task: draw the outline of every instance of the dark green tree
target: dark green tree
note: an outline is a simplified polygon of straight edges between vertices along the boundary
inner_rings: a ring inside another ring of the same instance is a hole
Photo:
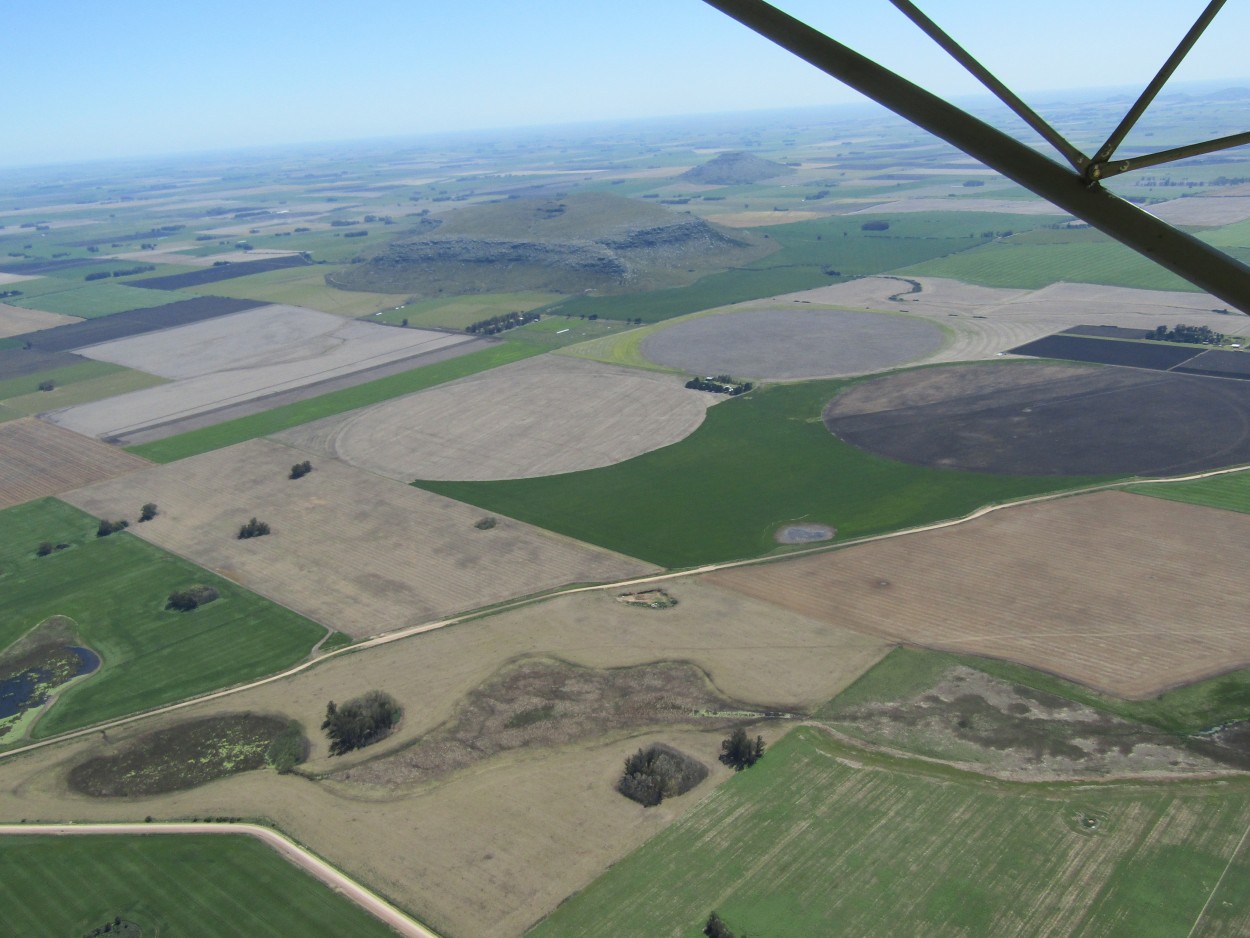
[[[722,741],[720,760],[723,764],[730,766],[739,771],[754,765],[763,754],[765,746],[762,736],[758,736],[753,742],[743,728],[739,727],[733,731],[729,737]]]

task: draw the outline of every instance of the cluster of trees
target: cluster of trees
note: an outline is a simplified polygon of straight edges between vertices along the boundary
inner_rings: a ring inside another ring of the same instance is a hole
[[[140,523],[152,520],[158,515],[158,506],[154,503],[149,503],[142,504],[139,519]]]
[[[5,291],[0,291],[0,299],[2,299],[19,296],[23,295],[23,291],[19,290],[9,290]]]
[[[726,394],[730,396],[736,396],[753,389],[753,382],[740,382],[728,375],[719,375],[714,377],[700,378],[696,377],[686,382],[685,387],[689,389]]]
[[[138,935],[139,931],[138,926],[124,920],[119,916],[115,916],[113,920],[88,932],[84,933],[84,938],[98,938],[100,935],[112,933],[123,934],[129,931],[132,926],[135,930],[134,933]]]
[[[884,231],[889,229],[890,225],[889,221],[879,220],[874,220],[861,223],[861,230],[866,231]]]
[[[84,276],[84,280],[91,281],[106,279],[112,277],[123,277],[153,271],[155,270],[155,266],[148,264],[141,264],[133,267],[111,271],[101,271],[90,273]]]
[[[99,524],[96,534],[97,537],[105,537],[122,530],[127,529],[130,523],[126,520],[110,521],[106,519],[102,519]]]
[[[38,547],[35,554],[40,557],[47,556],[56,551],[67,549],[70,545],[66,543],[60,543],[54,544],[49,541],[44,541]]]
[[[296,721],[291,721],[286,728],[273,739],[267,751],[267,761],[274,767],[278,774],[287,774],[297,765],[303,762],[307,755],[307,745],[301,725]]]
[[[306,460],[292,466],[290,471],[289,478],[293,480],[301,478],[311,472],[313,467],[310,461]]]
[[[368,230],[362,229],[360,230],[356,230],[345,232],[342,237],[349,238],[354,238],[365,237],[369,234]]]
[[[213,601],[219,598],[219,592],[213,587],[202,584],[194,584],[186,589],[172,592],[168,597],[166,608],[177,611],[186,612]]]
[[[671,797],[685,793],[707,777],[708,769],[696,760],[673,748],[658,743],[641,749],[626,759],[623,773],[616,789],[623,795],[647,807],[657,805],[666,797]]]
[[[327,706],[326,715],[321,727],[330,739],[329,755],[339,755],[369,745],[386,735],[399,720],[402,710],[398,703],[389,695],[379,690],[374,690],[339,707],[331,700]]]
[[[270,527],[267,523],[260,521],[254,516],[248,522],[242,525],[237,535],[237,539],[248,539],[256,537],[268,535],[271,531]]]
[[[524,312],[513,311],[506,314],[493,316],[487,319],[475,322],[466,327],[466,332],[477,335],[492,335],[537,321],[541,320],[541,314],[534,312]]]
[[[722,763],[739,771],[752,766],[761,758],[766,748],[762,736],[757,736],[753,742],[743,728],[738,728],[721,743],[721,754],[719,758]]]
[[[52,391],[55,387],[55,383],[51,380],[40,381],[37,387],[39,391]]]
[[[714,910],[710,915],[703,930],[703,934],[711,938],[736,938],[735,934],[718,915]],[[748,938],[745,934],[741,938]]]
[[[1160,326],[1145,337],[1150,340],[1165,341],[1194,344],[1221,345],[1226,338],[1224,334],[1217,332],[1206,326],[1194,326],[1178,324],[1170,331],[1164,326]]]

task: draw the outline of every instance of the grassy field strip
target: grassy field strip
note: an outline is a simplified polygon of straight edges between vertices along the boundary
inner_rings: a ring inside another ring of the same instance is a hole
[[[224,835],[253,838],[387,926],[386,930],[379,930],[377,934],[392,934],[391,929],[408,938],[440,938],[440,936],[324,860],[275,830],[252,823],[158,823],[148,823],[0,825],[0,836],[83,836]],[[302,928],[320,927],[325,934],[362,934],[360,922],[333,923],[320,920],[306,911],[304,915],[309,919]],[[216,924],[210,921],[204,924],[204,934],[217,934]],[[166,872],[176,878],[184,872],[179,866]],[[291,908],[301,905],[288,899],[282,905]],[[80,884],[94,878],[88,876],[79,879]],[[144,877],[135,877],[134,884],[142,882]],[[264,908],[252,907],[253,912],[260,913]],[[311,934],[301,928],[298,933]],[[275,934],[285,933],[275,928]]]
[[[1195,920],[1193,925],[1187,934],[1187,938],[1193,938],[1199,927],[1212,901],[1216,896],[1244,845],[1247,838],[1250,834],[1250,826],[1248,826],[1232,852],[1226,865]]]
[[[110,397],[167,383],[167,379],[141,371],[129,369],[116,369],[113,373],[56,387],[50,391],[37,391],[3,400],[4,408],[14,416],[31,416],[53,410],[101,400]]]
[[[1241,512],[1250,512],[1250,472],[1244,466],[1205,474],[1197,478],[1149,480],[1129,486],[1128,490],[1141,494],[1210,507]]]
[[[263,412],[127,448],[131,452],[158,463],[166,463],[278,432],[324,417],[335,415],[411,393],[542,353],[545,349],[516,343],[503,344],[380,379],[271,409]]]

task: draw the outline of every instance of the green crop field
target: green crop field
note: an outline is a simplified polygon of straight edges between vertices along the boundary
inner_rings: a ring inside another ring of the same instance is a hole
[[[305,307],[339,315],[358,317],[370,316],[381,310],[391,311],[405,300],[407,296],[377,293],[344,291],[328,286],[324,279],[327,270],[338,269],[322,266],[308,267],[304,266],[280,269],[217,282],[211,285],[213,295],[224,296]],[[384,315],[379,321],[388,321]]]
[[[1045,217],[979,213],[933,212],[927,213],[839,216],[770,227],[762,232],[781,246],[781,250],[749,265],[707,276],[688,286],[635,295],[569,298],[546,308],[553,313],[592,314],[614,319],[640,318],[645,322],[656,322],[680,315],[748,300],[807,289],[852,278],[889,271],[928,260],[967,251],[985,243],[995,232],[1027,230],[1045,222]],[[862,231],[863,224],[875,221],[889,221],[889,231]]]
[[[59,615],[74,619],[81,639],[101,656],[103,664],[96,673],[68,687],[35,726],[33,735],[43,737],[142,710],[268,674],[300,661],[326,632],[323,627],[125,532],[96,538],[97,519],[55,499],[42,499],[0,512],[0,568],[4,571],[0,596],[0,645],[7,646],[49,617]],[[168,594],[197,583],[215,586],[221,598],[188,614],[164,610]],[[44,541],[71,545],[50,555],[38,558],[36,548]]]
[[[92,282],[88,284],[67,282],[70,288],[32,295],[28,292],[7,302],[28,308],[86,318],[96,318],[130,310],[154,307],[196,297],[194,293],[145,289],[107,281]]]
[[[365,938],[394,938],[391,929],[250,837],[238,835],[149,835],[11,836],[0,839],[0,932],[9,935],[79,937],[114,921],[117,916],[140,927],[143,935],[215,938],[225,935],[313,938],[350,935]]]
[[[35,391],[7,398],[0,398],[0,420],[7,420],[98,400],[164,383],[168,379],[102,362],[89,362],[105,366],[101,374],[87,377],[75,374],[71,380],[62,382],[52,378],[56,385],[51,391]],[[22,382],[35,385],[59,372],[67,372],[88,366],[75,365],[62,369],[54,369],[26,379],[12,379],[2,384]]]
[[[1131,487],[1129,491],[1150,496],[1240,512],[1250,512],[1250,470],[1246,470],[1188,482],[1157,484],[1145,484]]]
[[[547,305],[558,299],[556,294],[532,292],[513,292],[515,293],[483,294],[421,301],[405,305],[398,309],[387,309],[374,320],[397,325],[407,319],[409,325],[415,328],[438,327],[460,330],[476,322],[514,311],[522,312]],[[348,296],[352,295],[352,291],[335,291]]]
[[[288,429],[316,419],[341,413],[413,392],[541,353],[544,349],[538,346],[507,342],[458,357],[280,407],[268,411],[128,448],[132,452],[159,463],[166,463]]]
[[[38,392],[38,386],[41,382],[50,380],[58,387],[97,379],[127,370],[122,366],[102,361],[84,360],[78,363],[16,378],[0,380],[0,402],[32,393],[52,393],[50,392]]]
[[[677,567],[756,556],[779,549],[772,536],[779,525],[799,521],[832,525],[843,540],[963,515],[985,504],[1086,485],[1101,480],[1082,477],[1013,477],[929,469],[880,458],[843,443],[827,431],[820,420],[823,407],[848,381],[818,381],[761,388],[711,407],[703,424],[683,441],[609,467],[548,477],[494,482],[415,482],[423,488],[664,566]]]
[[[1151,699],[1129,700],[1100,693],[1082,685],[1013,662],[930,650],[898,647],[832,701],[815,712],[818,719],[834,719],[845,710],[864,704],[895,700],[927,690],[948,669],[957,665],[973,668],[1009,682],[1060,696],[1123,718],[1149,724],[1177,734],[1196,733],[1220,724],[1244,719],[1250,708],[1250,669],[1242,669],[1173,689]]]
[[[800,727],[772,746],[759,763],[725,783],[698,806],[561,906],[529,933],[537,938],[564,936],[666,935],[696,938],[713,909],[736,934],[762,938],[801,935],[870,935],[1119,936],[1138,938],[1245,934],[1250,922],[1250,859],[1243,842],[1250,825],[1250,786],[1245,781],[1185,784],[1028,785],[996,782],[915,761],[886,758],[838,745],[813,728]]]

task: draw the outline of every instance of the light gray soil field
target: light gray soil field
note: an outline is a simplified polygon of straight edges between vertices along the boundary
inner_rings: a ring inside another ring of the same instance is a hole
[[[707,408],[722,398],[712,394],[684,389],[679,378],[559,356],[544,355],[343,415],[318,421],[278,434],[273,438],[314,454],[334,456],[350,464],[398,480],[491,480],[536,477],[606,466],[682,440],[700,426]]]
[[[306,454],[265,440],[256,440],[135,474],[133,478],[84,488],[67,495],[66,500],[92,513],[111,517],[151,500],[161,509],[155,520],[133,528],[137,534],[318,621],[356,637],[374,635],[568,583],[612,580],[653,571],[655,567],[500,517],[489,531],[473,527],[484,514],[478,509],[361,471],[327,458],[314,458],[312,474],[290,481],[288,473]],[[271,535],[247,540],[235,538],[240,526],[254,516],[272,525]]]
[[[848,214],[862,214],[901,213],[943,211],[952,212],[986,212],[1028,215],[1070,215],[1064,210],[1045,201],[978,198],[910,198],[879,204]]]
[[[810,616],[892,640],[1018,661],[1124,697],[1150,697],[1170,687],[1250,664],[1243,559],[1250,548],[1250,515],[1170,502],[1164,511],[1135,494],[1104,492],[1000,510],[969,523],[806,558],[706,575],[708,581]]]
[[[646,336],[641,345],[642,354],[654,363],[700,375],[729,374],[739,379],[786,380],[871,373],[932,356],[944,343],[944,333],[934,324],[918,318],[841,310],[807,309],[791,306],[690,319]]]
[[[78,317],[27,309],[0,303],[0,339],[81,321]],[[0,279],[0,285],[5,282]]]
[[[436,784],[398,790],[386,798],[339,782],[331,786],[269,772],[248,773],[189,792],[124,801],[85,800],[66,791],[63,771],[79,760],[124,746],[132,737],[179,719],[229,712],[282,713],[312,729],[322,721],[328,700],[342,701],[371,688],[384,689],[405,708],[395,734],[373,748],[329,759],[324,735],[313,730],[310,773],[343,769],[403,747],[453,717],[471,692],[519,657],[542,655],[602,669],[669,660],[689,661],[706,670],[717,691],[733,698],[779,708],[815,708],[848,685],[886,653],[886,643],[712,586],[684,581],[667,587],[679,605],[661,610],[626,607],[611,591],[565,597],[339,658],[292,678],[108,734],[0,762],[0,815],[15,818],[155,818],[219,815],[265,816],[312,849],[418,914],[445,935],[515,935],[677,817],[731,773],[715,760],[723,734],[676,727],[625,734],[555,749],[528,749],[507,753]],[[690,794],[645,810],[614,792],[624,758],[653,741],[667,742],[705,762],[713,775]],[[781,727],[757,729],[772,743]]]
[[[110,342],[82,350],[83,355],[176,379],[168,384],[56,412],[47,419],[83,434],[105,438],[124,438],[148,428],[470,341],[470,336],[390,327],[360,322],[297,307],[269,306],[186,326]]]
[[[1180,198],[1166,202],[1150,205],[1146,210],[1152,214],[1172,224],[1198,226],[1221,226],[1242,221],[1250,217],[1250,196],[1203,196],[1202,197]]]
[[[26,275],[0,272],[0,285],[7,285],[33,279],[38,279],[35,275]]]
[[[4,508],[145,468],[152,465],[145,459],[31,418],[26,418],[0,424],[0,508]]]

